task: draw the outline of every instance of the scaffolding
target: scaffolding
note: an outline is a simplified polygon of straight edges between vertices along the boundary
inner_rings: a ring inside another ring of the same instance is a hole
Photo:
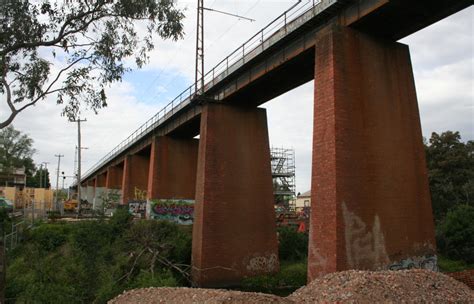
[[[293,201],[295,194],[295,156],[294,149],[271,147],[271,163],[275,204],[289,207],[290,202]]]

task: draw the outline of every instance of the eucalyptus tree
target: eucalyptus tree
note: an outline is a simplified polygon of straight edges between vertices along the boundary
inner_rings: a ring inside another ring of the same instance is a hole
[[[121,81],[124,73],[134,68],[141,68],[149,61],[149,53],[155,48],[155,38],[178,40],[184,35],[182,21],[184,14],[177,6],[174,0],[114,0],[3,0],[0,6],[0,94],[8,113],[1,115],[0,129],[9,125],[19,113],[45,99],[51,97],[63,107],[62,114],[70,119],[75,119],[84,107],[95,111],[107,105],[105,88],[113,82]]]

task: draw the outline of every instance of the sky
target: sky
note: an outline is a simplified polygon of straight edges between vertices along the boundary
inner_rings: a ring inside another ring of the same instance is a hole
[[[81,117],[88,120],[82,124],[82,145],[87,148],[82,153],[83,173],[182,91],[193,83],[194,75],[196,16],[196,1],[178,1],[180,7],[184,8],[186,17],[184,21],[185,38],[177,42],[156,40],[149,64],[141,70],[129,72],[121,83],[116,83],[106,90],[108,98],[108,107],[99,111],[98,115],[88,111]],[[421,117],[423,136],[429,138],[432,132],[442,132],[448,130],[460,131],[463,140],[474,140],[474,48],[473,29],[474,11],[473,6],[401,40],[410,47]],[[296,192],[309,191],[311,171],[313,96],[314,83],[311,81],[262,105],[267,111],[270,146],[294,148],[296,156]],[[205,70],[211,68],[296,1],[288,0],[205,0],[205,6],[255,19],[251,22],[207,11],[205,13]],[[42,102],[18,115],[13,124],[15,128],[29,135],[34,141],[34,147],[37,151],[34,157],[36,163],[48,162],[53,186],[56,182],[57,154],[62,154],[60,171],[64,171],[67,176],[72,176],[75,165],[75,148],[77,144],[77,124],[69,122],[61,114],[62,108],[51,99]],[[5,97],[1,95],[0,118],[6,117]],[[65,182],[66,187],[74,181],[68,177]]]

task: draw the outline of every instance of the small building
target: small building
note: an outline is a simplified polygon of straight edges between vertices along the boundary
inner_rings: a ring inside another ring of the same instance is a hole
[[[311,190],[309,190],[299,195],[298,195],[295,200],[295,207],[296,211],[301,211],[305,209],[303,208],[309,208],[311,205]]]

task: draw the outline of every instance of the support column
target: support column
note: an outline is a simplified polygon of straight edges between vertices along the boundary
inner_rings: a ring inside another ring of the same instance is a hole
[[[125,157],[123,174],[122,189],[122,202],[125,204],[135,198],[136,191],[146,191],[148,186],[148,176],[149,164],[150,160],[148,156],[137,154],[129,155]]]
[[[152,143],[151,150],[149,175],[148,180],[148,190],[147,194],[149,199],[187,199],[194,200],[195,196],[197,161],[199,140],[182,138],[175,138],[164,136],[155,138]]]
[[[276,272],[279,267],[275,218],[266,113],[266,109],[246,109],[217,104],[208,104],[202,107],[196,189],[195,218],[193,229],[192,278],[195,285],[216,287],[239,284],[244,277]]]
[[[105,190],[106,192],[106,187],[107,171],[97,176],[95,182],[95,193],[93,209],[99,208],[98,209],[102,208],[102,200]]]
[[[106,189],[110,194],[110,191],[113,191],[120,195],[120,201],[122,201],[122,189],[123,173],[123,169],[124,165],[122,162],[121,165],[114,166],[110,166],[107,170],[107,176],[105,184]]]
[[[81,186],[81,198],[79,199],[83,200],[87,200],[87,183],[82,183]]]
[[[312,203],[308,268],[308,279],[312,280],[327,273],[349,269],[378,269],[399,268],[411,264],[416,267],[436,267],[434,227],[415,86],[408,47],[403,44],[378,40],[346,28],[335,28],[317,36],[316,47],[312,188]]]
[[[94,197],[95,193],[95,179],[94,179],[87,181],[87,195],[86,200],[87,198],[88,203],[92,204],[93,202]]]
[[[107,169],[107,173],[106,177],[105,186],[108,190],[115,189],[121,189],[122,185],[123,175],[123,165],[121,166],[112,166]]]

